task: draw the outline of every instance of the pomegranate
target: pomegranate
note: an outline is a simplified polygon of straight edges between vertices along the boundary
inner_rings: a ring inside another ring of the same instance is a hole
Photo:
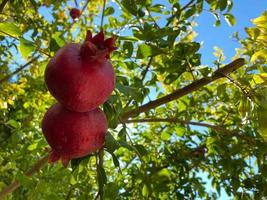
[[[70,15],[73,20],[77,20],[80,16],[81,14],[80,10],[76,8],[72,8],[70,11]]]
[[[74,112],[64,108],[61,104],[57,103],[50,108],[45,115],[42,122],[42,130],[45,137],[52,149],[49,158],[49,162],[53,163],[60,159],[64,166],[66,167],[71,159],[76,158],[82,157],[87,155],[98,150],[103,147],[106,132],[108,127],[106,117],[103,111],[98,108],[88,112]]]
[[[45,80],[48,88],[52,95],[66,108],[78,112],[85,112],[94,109],[105,102],[111,94],[114,88],[115,82],[115,74],[112,65],[109,61],[109,54],[117,48],[114,45],[115,41],[114,37],[104,40],[104,34],[102,31],[93,37],[90,31],[87,31],[87,35],[83,44],[70,43],[61,48],[52,59],[51,59],[46,68],[45,75]]]

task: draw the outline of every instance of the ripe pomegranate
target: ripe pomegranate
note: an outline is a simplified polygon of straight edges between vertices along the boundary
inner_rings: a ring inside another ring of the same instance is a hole
[[[65,109],[61,104],[57,103],[50,108],[45,115],[42,122],[42,130],[45,137],[52,149],[51,154],[50,152],[49,162],[53,163],[60,159],[64,166],[66,167],[71,159],[76,158],[82,157],[87,155],[98,150],[103,147],[106,132],[108,127],[106,117],[103,111],[98,108],[88,112],[75,112]]]
[[[46,68],[45,75],[45,80],[49,90],[51,93],[62,105],[71,110],[79,112],[85,112],[94,109],[106,101],[113,91],[115,83],[115,74],[112,65],[109,61],[109,54],[117,48],[114,45],[115,41],[114,37],[104,40],[104,34],[102,31],[93,37],[90,31],[87,31],[87,35],[83,44],[70,43],[61,48],[50,61]]]
[[[72,8],[70,11],[70,15],[73,20],[77,20],[80,16],[81,14],[80,10],[76,8]]]

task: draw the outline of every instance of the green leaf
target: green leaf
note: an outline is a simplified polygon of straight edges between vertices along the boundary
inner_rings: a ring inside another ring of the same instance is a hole
[[[127,41],[123,43],[123,51],[125,52],[126,58],[131,58],[133,51],[134,49],[133,44],[134,43],[130,42]]]
[[[164,131],[161,133],[161,137],[159,137],[163,140],[168,141],[170,139],[171,135],[171,134],[166,131]]]
[[[225,10],[227,6],[227,1],[229,0],[220,0],[219,2],[219,6],[221,11]]]
[[[265,83],[267,82],[267,73],[260,73],[262,74],[257,74],[253,75],[253,79],[256,84],[260,84]]]
[[[36,142],[34,143],[30,145],[29,145],[27,149],[30,151],[32,151],[36,149],[38,145],[38,142]]]
[[[224,17],[229,26],[234,26],[236,23],[236,19],[235,18],[232,14],[228,13],[223,15],[225,16]]]
[[[194,5],[193,7],[187,10],[184,15],[184,18],[187,19],[194,15],[196,12],[196,8]]]
[[[114,153],[111,153],[113,162],[115,166],[116,167],[120,167],[120,165],[119,161],[117,157]]]
[[[119,189],[120,189],[118,185],[116,184],[118,183],[112,182],[110,183],[108,183],[105,187],[105,198],[103,199],[109,200],[113,200],[117,199],[117,197],[119,193]]]
[[[21,124],[17,121],[12,119],[8,121],[7,124],[17,129],[21,127]]]
[[[137,145],[134,146],[137,150],[141,156],[144,156],[148,154],[148,152],[144,146],[142,145],[137,144]]]
[[[72,174],[70,178],[70,183],[71,185],[75,185],[77,182]]]
[[[21,36],[22,33],[21,32],[19,28],[20,27],[18,27],[13,23],[0,23],[0,35],[4,35],[6,36],[7,34],[13,36],[13,37],[17,37]]]
[[[50,41],[49,48],[51,52],[57,52],[63,45],[64,47],[65,41],[62,37],[62,33],[58,32],[57,32],[55,33],[54,33]]]
[[[137,7],[136,2],[135,0],[122,0],[121,3],[125,9],[129,11],[132,15],[136,16],[138,11]]]
[[[34,43],[30,41],[23,38],[20,38],[20,42],[19,47],[20,52],[23,58],[27,58],[34,50],[35,48],[34,44],[35,45]]]
[[[114,14],[115,10],[113,7],[107,7],[104,13],[105,16],[108,16]]]
[[[217,27],[218,25],[219,27],[221,23],[220,19],[220,16],[216,13],[212,13],[216,20],[214,25]]]
[[[19,171],[16,176],[16,178],[22,186],[29,187],[31,186],[32,182],[31,177],[27,176],[23,173]]]
[[[54,38],[51,38],[49,45],[49,48],[51,52],[58,52],[56,51],[60,49],[60,47]]]
[[[154,56],[165,53],[166,52],[162,50],[155,46],[144,44],[142,44],[138,46],[137,54],[136,58],[143,59],[141,58],[146,58],[150,56]]]
[[[258,27],[266,27],[267,21],[267,11],[265,11],[262,15],[257,18],[256,18],[252,20],[253,24],[254,24]]]
[[[112,135],[112,134],[108,132],[105,137],[105,147],[106,147],[108,152],[112,153],[117,149],[121,146],[120,145]]]
[[[265,61],[266,64],[267,62],[267,49],[264,49],[260,50],[254,53],[251,58],[251,62],[255,63],[258,59],[259,60]]]
[[[165,6],[161,4],[156,4],[150,7],[147,8],[151,11],[151,12],[162,13],[162,8]]]
[[[149,191],[147,185],[145,184],[142,189],[142,194],[144,197],[148,197],[149,195]]]
[[[142,93],[141,95],[139,91],[137,88],[135,88],[128,86],[123,85],[117,82],[116,84],[116,88],[121,92],[127,96],[131,96],[133,98],[137,101],[140,101],[142,97]]]

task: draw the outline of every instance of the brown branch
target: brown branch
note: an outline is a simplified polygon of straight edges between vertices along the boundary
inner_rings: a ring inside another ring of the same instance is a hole
[[[101,171],[99,170],[103,169],[103,165],[104,159],[103,161],[104,155],[104,150],[102,147],[97,154],[96,157],[97,172],[98,184],[98,192],[95,198],[94,198],[95,200],[99,198],[101,200],[103,200],[104,196],[104,183],[101,182],[101,177],[102,179]]]
[[[26,176],[31,176],[36,172],[40,170],[47,162],[48,158],[48,155],[46,155],[46,156],[42,158],[25,173]],[[20,182],[17,180],[15,181],[5,188],[0,192],[0,199],[2,199],[7,195],[15,190],[20,186]]]
[[[170,94],[145,104],[139,107],[129,111],[122,114],[121,120],[124,121],[129,118],[135,116],[139,114],[155,108],[167,103],[172,102],[170,101],[176,100],[188,94],[193,92],[206,85],[220,78],[222,78],[226,75],[236,70],[242,66],[244,65],[245,61],[243,58],[238,58],[229,64],[215,71],[213,75],[211,77],[207,77],[197,80],[186,86],[182,88],[177,90]]]
[[[142,77],[141,80],[143,82],[149,69],[149,68],[151,65],[153,58],[153,57],[152,55],[149,59],[148,63],[145,69]]]
[[[13,72],[9,74],[0,80],[0,83],[2,83],[6,81],[11,78],[11,77],[15,75],[27,67],[34,62],[40,57],[38,56],[34,58],[28,62],[17,69]]]
[[[8,0],[3,0],[3,1],[0,5],[0,13],[2,13],[5,6],[8,2]]]
[[[147,118],[143,119],[134,119],[122,121],[125,123],[141,123],[158,122],[164,122],[175,123],[186,124],[199,126],[211,128],[217,131],[226,132],[230,132],[230,131],[226,129],[221,126],[208,123],[201,122],[197,122],[185,120],[180,120],[176,118]]]

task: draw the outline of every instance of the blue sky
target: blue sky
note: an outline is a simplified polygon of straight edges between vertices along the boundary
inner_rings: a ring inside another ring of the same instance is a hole
[[[239,35],[244,38],[246,35],[244,29],[246,27],[253,26],[250,20],[257,17],[264,12],[267,8],[267,0],[234,0],[234,5],[233,9],[231,13],[236,17],[237,23],[234,27],[230,27],[223,19],[220,27],[214,27],[213,24],[215,20],[213,16],[209,13],[204,11],[198,18],[197,21],[198,25],[195,30],[198,32],[198,36],[196,38],[197,41],[204,41],[204,45],[201,49],[202,57],[202,64],[211,64],[215,58],[213,55],[213,49],[215,45],[223,49],[226,57],[226,60],[228,63],[235,54],[235,48],[240,47],[239,43],[233,39],[231,37],[234,32],[239,32]]]

